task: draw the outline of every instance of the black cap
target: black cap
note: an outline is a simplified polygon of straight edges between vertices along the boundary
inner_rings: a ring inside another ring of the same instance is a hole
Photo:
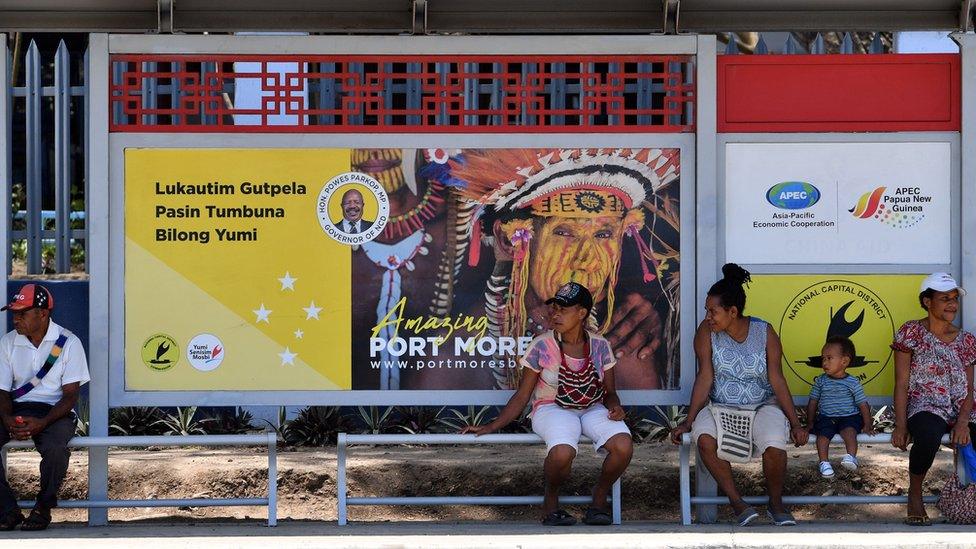
[[[587,288],[576,282],[569,282],[561,287],[553,297],[545,301],[546,305],[554,303],[564,307],[578,305],[588,310],[592,309],[593,303],[592,295]]]

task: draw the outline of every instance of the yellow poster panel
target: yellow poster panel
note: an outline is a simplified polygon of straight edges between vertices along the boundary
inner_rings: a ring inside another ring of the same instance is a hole
[[[856,346],[856,356],[847,372],[860,380],[868,396],[891,396],[893,388],[894,357],[890,345],[896,332],[905,321],[925,316],[917,300],[922,275],[754,275],[747,291],[747,314],[768,320],[781,337],[783,348],[783,369],[791,391],[796,396],[807,395],[815,377],[823,373],[819,359],[824,341],[828,335],[842,335],[850,338]]]
[[[125,390],[323,390],[351,388],[351,278],[350,259],[353,248],[327,236],[316,209],[321,190],[333,178],[350,170],[350,152],[342,149],[126,149],[125,155]]]

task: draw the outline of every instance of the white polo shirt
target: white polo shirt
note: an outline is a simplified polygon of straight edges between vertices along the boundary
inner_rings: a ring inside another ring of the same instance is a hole
[[[13,331],[7,333],[0,338],[0,390],[11,392],[31,380],[45,363],[55,343],[63,329],[51,320],[48,329],[39,347],[35,348],[28,338]],[[62,385],[78,382],[84,384],[90,381],[86,355],[80,340],[72,334],[68,338],[58,360],[38,385],[29,392],[16,400],[18,402],[41,402],[54,405],[62,398]]]

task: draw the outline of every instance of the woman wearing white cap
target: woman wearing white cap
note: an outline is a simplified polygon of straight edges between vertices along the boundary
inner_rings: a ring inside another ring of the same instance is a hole
[[[971,437],[969,421],[973,406],[973,367],[976,362],[976,337],[952,324],[958,312],[960,297],[966,293],[949,274],[940,272],[927,276],[920,286],[919,303],[927,312],[927,318],[908,321],[899,329],[892,344],[895,354],[895,379],[894,400],[896,423],[891,439],[892,445],[904,451],[912,443],[909,459],[910,487],[906,524],[917,526],[931,525],[922,501],[922,485],[945,434],[950,433],[952,444],[967,445]]]

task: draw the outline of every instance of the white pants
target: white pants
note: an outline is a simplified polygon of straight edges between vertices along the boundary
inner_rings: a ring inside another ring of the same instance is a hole
[[[531,421],[533,431],[545,440],[548,451],[557,445],[567,445],[577,450],[581,433],[593,442],[594,449],[599,455],[604,444],[613,436],[619,434],[631,434],[625,422],[608,419],[609,411],[601,402],[582,410],[578,410],[563,408],[555,404],[542,405],[534,412]]]

